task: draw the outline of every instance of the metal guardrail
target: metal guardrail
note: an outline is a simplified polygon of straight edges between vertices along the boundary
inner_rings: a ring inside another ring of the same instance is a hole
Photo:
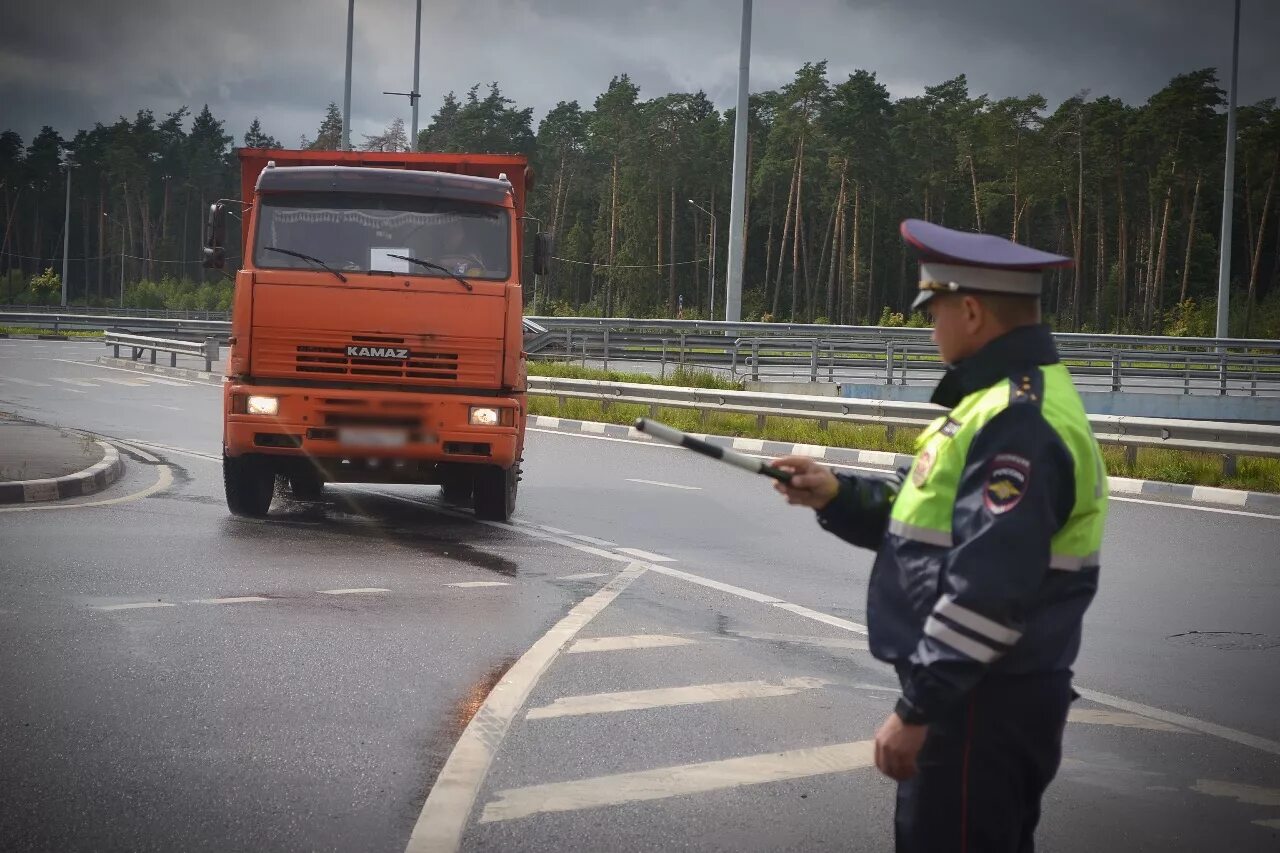
[[[103,307],[27,305],[12,304],[3,306],[3,310],[33,314],[59,314],[93,316],[113,316],[118,317],[230,321],[230,311],[193,309],[147,309],[107,306]]]
[[[50,327],[56,332],[64,328],[100,330],[111,329],[154,330],[222,337],[229,335],[231,325],[224,312],[156,312],[140,315],[129,313],[108,313],[109,309],[95,309],[98,313],[79,313],[79,308],[76,313],[48,311],[16,311],[0,310],[0,325],[28,325],[38,327]],[[526,336],[547,335],[549,331],[531,318],[524,317],[522,323]],[[178,316],[184,313],[208,315],[200,317]]]
[[[609,404],[629,404],[647,406],[655,418],[659,408],[677,408],[755,416],[761,429],[766,417],[787,417],[832,422],[878,425],[890,428],[922,428],[945,412],[933,404],[814,396],[784,395],[761,392],[717,390],[529,376],[529,395],[570,399],[584,399]],[[1124,447],[1131,452],[1146,447],[1221,454],[1232,468],[1236,456],[1280,457],[1280,426],[1103,415],[1089,415],[1089,421],[1100,443]]]
[[[910,340],[892,337],[902,329],[882,330],[884,335],[832,337],[761,335],[734,338],[686,330],[673,337],[658,331],[616,329],[609,326],[579,327],[555,324],[528,349],[540,359],[602,363],[607,368],[613,363],[675,364],[723,370],[735,377],[754,380],[797,380],[889,384],[932,383],[942,368],[934,346],[927,341],[928,330],[914,330]],[[1256,341],[1059,335],[1058,346],[1063,359],[1074,376],[1092,378],[1091,389],[1118,391],[1130,388],[1179,394],[1204,393],[1280,396],[1280,341]]]
[[[823,427],[832,422],[878,425],[889,429],[922,428],[945,411],[941,407],[925,403],[709,389],[534,376],[528,378],[529,395],[570,399],[585,399],[607,404],[644,405],[655,418],[659,408],[677,408],[754,416],[762,430],[768,416],[817,420]],[[1100,443],[1124,447],[1131,457],[1141,447],[1211,453],[1223,456],[1225,469],[1233,473],[1237,456],[1280,458],[1280,426],[1090,414],[1089,421]],[[169,353],[172,365],[180,354],[204,359],[206,372],[219,357],[219,342],[211,337],[201,342],[162,339],[109,331],[103,337],[118,359],[122,347],[129,348],[134,361],[150,350],[153,365],[159,352]]]
[[[934,382],[940,369],[927,329],[604,318],[524,317],[525,349],[537,359],[612,362],[668,363],[724,370],[737,377],[759,380],[805,379],[815,381],[901,384]],[[1267,396],[1280,396],[1280,340],[1123,336],[1064,333],[1054,336],[1073,376],[1088,380],[1093,390],[1127,390]],[[167,316],[136,316],[138,312],[108,313],[53,312],[46,309],[32,312],[0,311],[0,324],[144,332],[166,332],[176,336],[227,337],[231,325],[225,320]]]
[[[85,314],[77,313],[0,311],[0,325],[27,326],[52,329],[55,333],[65,329],[88,330],[125,330],[170,332],[176,334],[225,337],[230,332],[230,323],[225,321],[168,317],[144,317],[116,314]]]
[[[104,339],[106,346],[113,347],[113,356],[119,359],[121,347],[126,347],[131,350],[131,359],[136,361],[141,359],[145,351],[150,351],[150,363],[155,365],[159,351],[170,354],[170,366],[176,366],[178,354],[204,359],[206,372],[211,371],[213,363],[220,359],[220,347],[217,339],[210,337],[201,342],[161,339],[114,332],[105,332]]]

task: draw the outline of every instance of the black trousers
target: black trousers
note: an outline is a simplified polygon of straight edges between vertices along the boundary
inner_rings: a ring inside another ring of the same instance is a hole
[[[898,786],[895,821],[897,853],[1032,853],[1041,799],[1060,764],[1063,729],[1073,696],[1070,672],[1017,676],[989,675],[961,702],[931,724],[918,760],[919,773]]]

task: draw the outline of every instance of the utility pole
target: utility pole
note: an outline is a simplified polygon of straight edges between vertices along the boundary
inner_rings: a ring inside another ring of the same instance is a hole
[[[351,150],[350,136],[351,126],[352,55],[353,51],[354,0],[348,0],[345,84],[342,135],[340,146],[343,150]]]
[[[710,225],[711,231],[709,257],[709,298],[708,319],[714,319],[714,305],[716,262],[716,216],[705,208],[698,204],[692,199],[687,199],[688,203],[709,217],[711,221]]]
[[[421,25],[422,11],[422,0],[417,0],[416,7],[414,59],[413,85],[411,98],[412,116],[412,136],[409,150],[418,151],[419,118],[418,103],[420,97],[419,86]]]
[[[409,151],[418,151],[418,135],[419,131],[418,102],[420,98],[419,85],[420,54],[421,12],[422,0],[417,0],[417,11],[415,31],[413,86],[411,92],[403,92],[383,91],[384,95],[406,96],[410,99],[412,114],[411,121],[412,127]]]
[[[739,322],[741,317],[742,280],[745,257],[745,212],[747,141],[749,102],[749,75],[752,11],[752,0],[743,0],[739,72],[735,128],[734,156],[733,160],[727,274],[727,289],[725,319],[730,322]]]
[[[1215,334],[1219,338],[1228,338],[1229,301],[1234,195],[1234,163],[1236,136],[1236,110],[1240,17],[1240,0],[1235,0],[1232,60],[1232,67],[1228,99],[1226,152],[1225,156],[1223,202],[1220,243],[1219,282]]]
[[[64,219],[64,230],[62,271],[61,282],[61,308],[67,306],[69,238],[69,226],[71,191],[71,173],[74,164],[69,156],[63,161],[66,169],[66,197]]]

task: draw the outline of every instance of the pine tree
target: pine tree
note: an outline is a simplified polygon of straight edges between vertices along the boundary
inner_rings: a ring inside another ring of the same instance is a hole
[[[320,125],[315,140],[305,147],[315,150],[339,150],[342,146],[343,117],[336,102],[330,102],[327,107],[325,116]]]
[[[276,149],[281,147],[280,142],[272,136],[265,134],[262,130],[259,118],[255,116],[244,136],[243,143],[245,148]]]

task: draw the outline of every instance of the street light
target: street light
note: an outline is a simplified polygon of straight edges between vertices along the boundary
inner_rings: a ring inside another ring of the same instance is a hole
[[[390,95],[407,96],[410,100],[412,115],[412,135],[409,147],[409,151],[417,151],[419,126],[418,102],[421,96],[419,89],[420,53],[421,20],[422,14],[422,0],[417,0],[416,7],[413,86],[411,92],[392,92],[384,91],[383,94]]]
[[[708,319],[714,319],[714,307],[716,256],[716,216],[705,208],[697,203],[692,199],[687,199],[688,203],[702,212],[711,219],[711,230],[709,242],[710,243],[709,290],[710,295],[709,302]]]
[[[71,195],[71,173],[76,164],[68,153],[64,159],[64,166],[66,170],[66,197],[64,219],[64,237],[60,304],[64,309],[67,305],[67,284],[69,261],[69,226]]]
[[[349,0],[348,5],[345,78],[344,83],[344,100],[342,137],[338,147],[343,150],[351,150],[350,136],[351,122],[351,99],[354,10],[355,0]]]
[[[119,225],[121,230],[120,275],[119,285],[120,297],[120,307],[124,308],[125,268],[125,249],[124,245],[125,235],[125,231],[124,224],[107,213],[103,211],[103,217]]]

